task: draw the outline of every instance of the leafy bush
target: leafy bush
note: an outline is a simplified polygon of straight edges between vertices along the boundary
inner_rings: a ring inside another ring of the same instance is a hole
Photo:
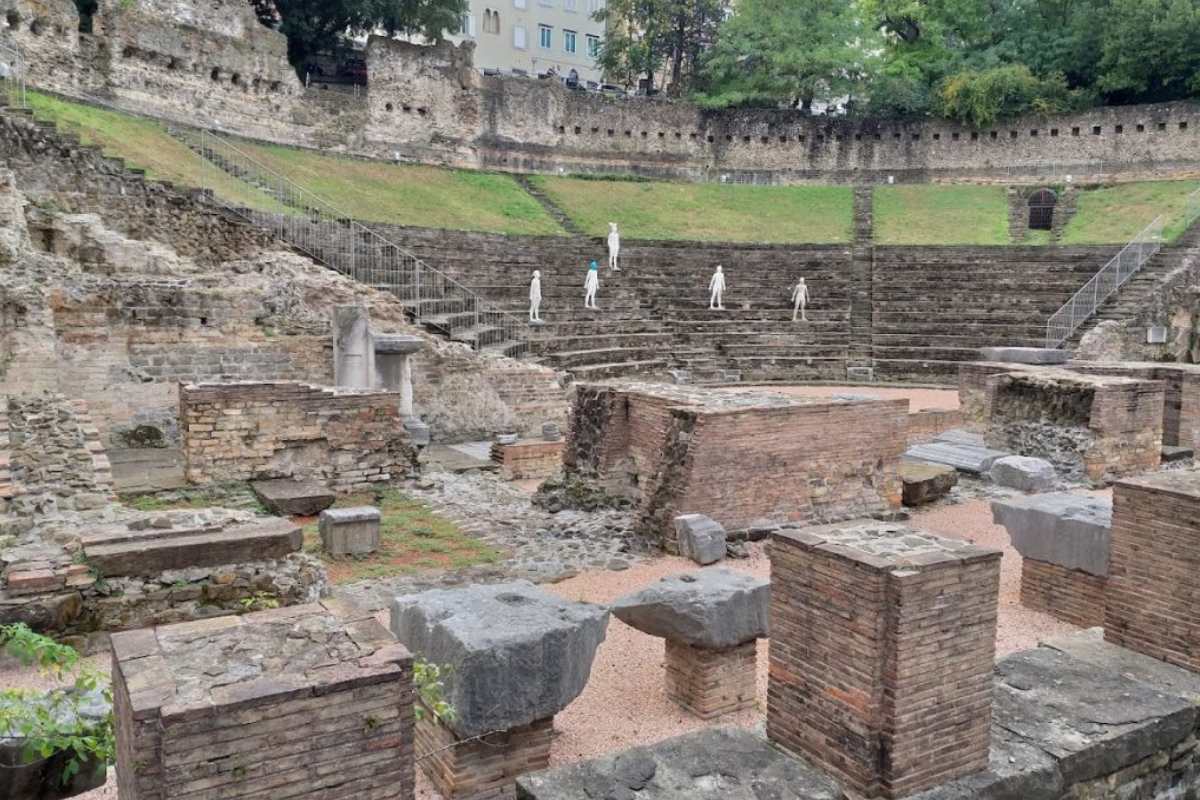
[[[427,709],[437,720],[452,721],[455,717],[455,708],[444,699],[444,677],[450,673],[450,667],[431,664],[422,660],[415,660],[414,665],[414,681],[420,701],[415,706],[415,715],[417,719],[423,719]]]
[[[0,648],[26,666],[36,666],[42,674],[63,684],[46,692],[12,688],[0,690],[0,737],[25,741],[22,756],[24,763],[33,763],[61,752],[68,756],[62,778],[65,785],[86,765],[93,764],[102,768],[115,759],[115,738],[113,725],[111,688],[96,670],[80,662],[78,651],[32,631],[24,624],[0,626]],[[105,709],[104,714],[89,713],[87,706],[96,704],[97,699]]]
[[[981,70],[965,70],[949,77],[941,85],[935,97],[936,110],[943,116],[978,127],[988,126],[999,120],[1030,112],[1051,114],[1066,112],[1078,106],[1081,97],[1068,89],[1065,78],[1059,73],[1040,80],[1025,65],[1008,65]]]

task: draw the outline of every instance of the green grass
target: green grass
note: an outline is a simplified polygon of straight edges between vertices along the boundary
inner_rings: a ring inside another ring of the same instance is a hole
[[[852,229],[853,199],[851,188],[815,186],[776,187],[597,180],[538,176],[531,179],[589,235],[606,236],[609,221],[620,223],[622,236],[632,239],[655,239],[777,243],[837,243],[850,241]]]
[[[559,235],[564,232],[546,210],[509,175],[360,160],[273,145],[240,143],[239,147],[268,167],[311,191],[351,216],[360,220],[423,227],[496,232],[511,234]]]
[[[1077,212],[1064,229],[1062,244],[1107,244],[1128,242],[1161,213],[1167,216],[1166,239],[1172,240],[1182,233],[1186,196],[1200,187],[1198,181],[1161,181],[1155,182],[1128,183],[1081,191],[1078,197]]]
[[[876,243],[892,245],[959,244],[973,245],[1003,245],[1009,243],[1007,201],[1004,187],[998,186],[942,185],[879,186],[874,193],[874,234]]]
[[[386,489],[376,494],[352,495],[341,498],[334,506],[376,505],[381,511],[381,545],[378,551],[366,557],[334,557],[322,551],[317,521],[304,525],[305,550],[325,561],[331,581],[336,584],[348,583],[367,579],[377,579],[435,569],[459,569],[477,564],[494,563],[500,559],[500,553],[485,543],[464,533],[451,521],[437,514],[422,502],[393,489]]]
[[[212,165],[170,136],[162,124],[151,120],[63,100],[36,92],[29,92],[29,102],[37,118],[54,122],[60,129],[76,134],[84,144],[100,146],[106,155],[123,159],[129,166],[145,170],[149,178],[169,181],[182,186],[211,189],[232,202],[261,210],[278,211],[283,208],[271,198]]]

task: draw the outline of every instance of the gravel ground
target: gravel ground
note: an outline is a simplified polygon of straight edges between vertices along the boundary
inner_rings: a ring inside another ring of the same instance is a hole
[[[641,633],[612,618],[604,644],[599,648],[587,688],[575,702],[556,717],[557,737],[552,748],[552,764],[563,764],[658,740],[714,724],[754,727],[764,720],[767,673],[767,642],[759,642],[759,707],[708,724],[687,715],[666,698],[663,688],[664,642]],[[1071,626],[1018,606],[1020,558],[1011,548],[1004,528],[992,524],[989,502],[982,499],[915,512],[911,524],[933,532],[1003,549],[998,655],[1034,646],[1040,639],[1076,630]],[[689,560],[659,556],[621,571],[593,570],[545,587],[564,598],[605,603],[671,574],[697,569]],[[729,567],[765,577],[770,573],[762,544],[751,546],[751,558],[726,562]],[[0,686],[38,685],[38,677],[27,670],[0,670]],[[418,769],[417,800],[437,800],[441,798]],[[115,800],[115,775],[106,787],[81,796],[85,800]],[[95,663],[107,670],[108,657],[99,656]]]

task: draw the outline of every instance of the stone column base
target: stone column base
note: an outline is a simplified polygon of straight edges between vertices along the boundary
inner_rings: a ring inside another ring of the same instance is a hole
[[[447,800],[489,800],[502,798],[509,800],[515,797],[515,778],[521,774],[548,769],[553,728],[553,717],[536,721],[528,725],[489,735],[479,740],[463,740],[427,713],[416,723],[415,746],[419,766]]]
[[[1029,558],[1023,559],[1020,593],[1020,601],[1023,606],[1048,614],[1059,620],[1085,628],[1103,627],[1105,620],[1105,593],[1107,582],[1106,578]]]
[[[666,645],[666,690],[668,697],[702,719],[709,719],[753,707],[757,698],[757,647],[754,641],[723,650],[708,650],[667,640]]]

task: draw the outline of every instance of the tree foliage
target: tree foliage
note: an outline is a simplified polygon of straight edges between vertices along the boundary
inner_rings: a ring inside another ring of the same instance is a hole
[[[695,98],[705,107],[784,104],[809,110],[815,101],[828,101],[854,93],[866,74],[869,59],[853,6],[842,0],[742,0],[731,18],[722,27],[716,44],[704,59],[703,83]]]
[[[455,33],[460,29],[462,15],[467,11],[467,0],[273,0],[252,0],[260,20],[277,27],[288,39],[290,61],[298,68],[316,54],[336,48],[342,36],[348,33],[359,34],[383,30],[389,35],[401,34],[418,34],[431,41],[439,41],[448,33]],[[272,5],[277,13],[277,24],[271,12]]]
[[[610,0],[605,7],[596,13],[595,19],[606,23],[607,31],[598,59],[609,80],[634,88],[644,79],[651,89],[664,87],[673,95],[684,95],[694,87],[703,55],[714,42],[719,27],[727,14],[729,0]]]

